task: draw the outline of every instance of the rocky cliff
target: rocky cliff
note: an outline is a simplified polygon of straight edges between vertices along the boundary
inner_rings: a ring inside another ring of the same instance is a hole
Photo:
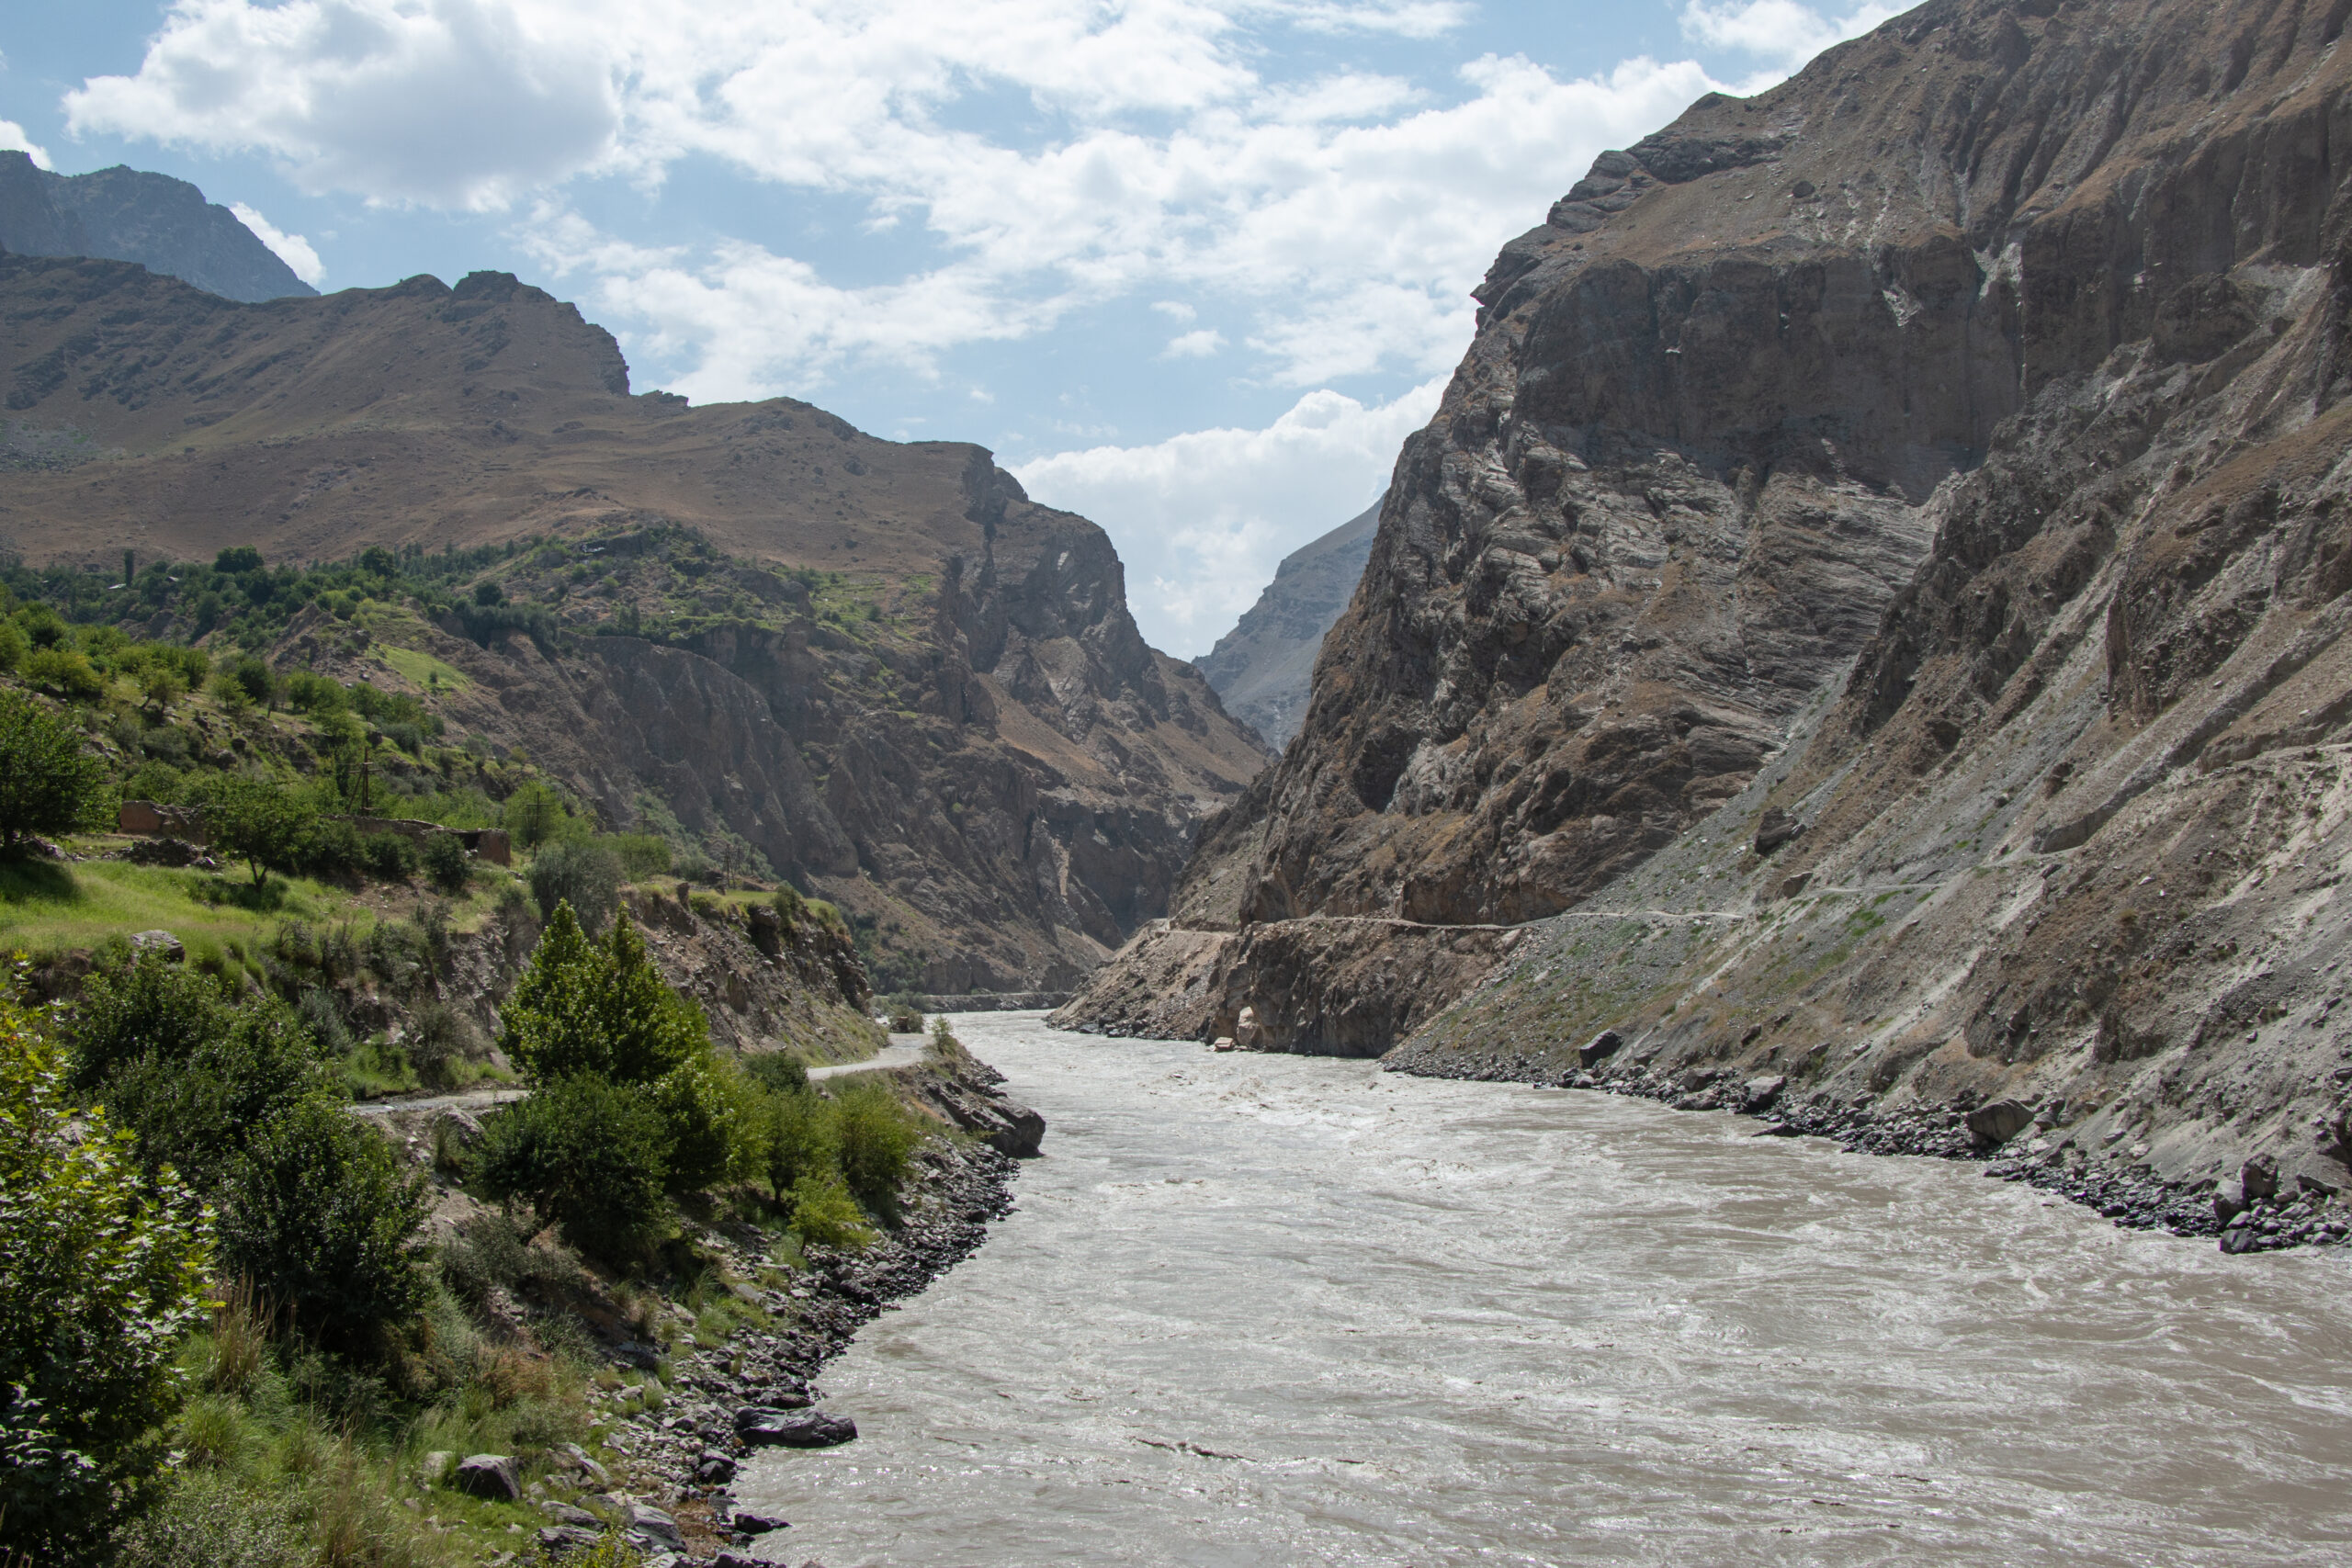
[[[314,608],[293,623],[274,658],[424,695],[456,733],[526,751],[623,829],[666,812],[695,835],[725,838],[868,922],[892,963],[876,982],[940,993],[1067,988],[1141,923],[1164,912],[1196,826],[1262,768],[1266,752],[1193,669],[1146,647],[1125,604],[1122,567],[1105,535],[1087,520],[1036,505],[977,446],[881,442],[802,402],[691,407],[665,393],[633,397],[614,340],[566,305],[501,273],[250,306],[115,262],[0,258],[0,350],[17,466],[0,479],[0,535],[28,558],[114,567],[123,551],[182,560],[247,544],[272,559],[345,558],[362,549],[516,545],[491,577],[521,622],[429,624],[408,609],[371,604],[350,622]],[[386,648],[429,656],[456,679],[420,687]]]
[[[1704,99],[1668,130],[1606,156],[1489,273],[1478,335],[1435,421],[1402,454],[1363,590],[1329,637],[1303,733],[1242,813],[1214,826],[1185,894],[1222,871],[1235,922],[1375,912],[1445,923],[1549,917],[1471,998],[1420,1029],[1391,1061],[1418,1070],[1594,1080],[1721,1104],[1777,1096],[1817,1117],[2021,1104],[1962,1136],[2029,1143],[2041,1161],[2125,1164],[2154,1179],[2203,1179],[2265,1150],[2340,1185],[2352,1058],[2337,1013],[2346,919],[2334,887],[2351,801],[2341,781],[2352,698],[2346,498],[2352,258],[2344,6],[1942,2],[1840,47],[1756,100]]]
[[[1231,714],[1248,723],[1274,749],[1285,747],[1303,721],[1316,660],[1325,635],[1353,595],[1369,558],[1381,508],[1377,502],[1363,513],[1284,558],[1257,602],[1208,653],[1193,660]]]
[[[22,151],[0,151],[0,251],[32,256],[88,256],[132,262],[230,299],[250,302],[316,293],[228,209],[207,202],[197,186],[166,175],[118,166],[71,177],[39,169]]]

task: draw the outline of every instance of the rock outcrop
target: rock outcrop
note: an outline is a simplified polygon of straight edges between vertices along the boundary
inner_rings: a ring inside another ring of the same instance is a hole
[[[1284,558],[1257,602],[1211,649],[1193,661],[1207,679],[1230,714],[1249,724],[1277,751],[1287,744],[1304,719],[1315,663],[1325,635],[1353,595],[1369,558],[1381,508],[1377,503]]]
[[[1497,976],[1390,1057],[1412,1070],[1589,1081],[1728,1105],[1770,1077],[1790,1116],[1968,1112],[2007,1100],[2035,1111],[2004,1156],[2207,1182],[2264,1151],[2308,1184],[2344,1186],[2352,1056],[2338,1014],[2347,925],[2332,869],[2348,848],[2352,464],[2352,204],[2344,200],[2352,78],[2335,7],[1942,1],[1840,47],[1756,100],[1705,99],[1660,135],[1605,157],[1488,275],[1479,334],[1436,420],[1402,456],[1363,592],[1329,636],[1306,724],[1243,821],[1212,824],[1191,877],[1240,878],[1234,924],[1339,911],[1459,921],[1544,918]],[[1607,1029],[1624,1044],[1588,1065],[1577,1048]]]
[[[135,263],[226,299],[248,302],[317,293],[228,209],[206,201],[200,189],[186,181],[119,165],[79,175],[61,175],[37,167],[22,151],[0,151],[0,250],[28,256],[87,256]]]
[[[66,435],[105,462],[42,460],[0,486],[0,535],[33,560],[184,559],[248,544],[272,560],[346,557],[362,549],[516,545],[500,592],[540,629],[426,623],[408,608],[371,611],[366,629],[315,608],[291,623],[276,660],[424,696],[457,734],[527,755],[594,804],[608,827],[636,827],[655,803],[692,833],[734,842],[870,926],[885,987],[946,993],[1069,989],[1140,924],[1164,913],[1196,828],[1262,770],[1267,752],[1192,667],[1148,648],[1126,608],[1120,559],[1094,524],[1035,503],[977,446],[879,441],[792,400],[692,409],[664,393],[633,397],[615,341],[568,306],[503,273],[243,306],[117,262],[0,257],[0,352],[13,437]],[[429,693],[379,657],[387,645],[427,654],[459,678]]]

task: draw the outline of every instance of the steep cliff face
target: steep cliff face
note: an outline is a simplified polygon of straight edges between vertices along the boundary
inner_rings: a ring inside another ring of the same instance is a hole
[[[1355,592],[1369,557],[1381,512],[1379,502],[1283,558],[1272,583],[1209,653],[1193,660],[1230,713],[1252,726],[1277,750],[1286,745],[1302,723],[1310,691],[1312,671],[1324,637]]]
[[[118,166],[72,177],[40,169],[21,151],[0,151],[0,250],[30,256],[87,256],[131,262],[230,299],[251,302],[288,296],[313,296],[317,293],[228,209],[207,202],[198,187],[170,176]]]
[[[501,273],[243,306],[116,262],[0,258],[0,332],[13,445],[30,455],[0,484],[0,534],[33,559],[207,558],[227,545],[254,545],[271,559],[348,557],[363,547],[537,542],[495,573],[508,602],[538,612],[546,633],[470,636],[387,605],[367,612],[364,628],[313,611],[293,624],[277,659],[414,691],[375,650],[407,646],[460,671],[462,684],[424,694],[457,732],[526,751],[627,827],[658,806],[695,835],[720,833],[865,919],[893,963],[882,983],[942,993],[1068,988],[1140,923],[1163,913],[1196,827],[1263,767],[1265,750],[1192,668],[1146,647],[1125,604],[1122,567],[1106,536],[1085,519],[1035,505],[978,447],[877,441],[822,411],[787,400],[694,409],[662,393],[633,397],[614,340],[566,305]]]
[[[1434,424],[1408,446],[1363,592],[1328,640],[1306,726],[1262,794],[1261,821],[1216,825],[1238,919],[1380,908],[1443,919],[1548,914],[1498,975],[1390,1058],[1418,1070],[1595,1079],[1722,1104],[1764,1090],[1815,1108],[1965,1107],[2013,1094],[2039,1111],[2041,1158],[2130,1162],[2164,1178],[2209,1176],[2261,1149],[2341,1185],[2352,1062],[2335,1016],[2346,923],[2333,886],[2346,822],[2343,726],[2352,714],[2346,522],[2348,82],[2335,7],[2168,4],[1995,6],[1951,0],[1904,16],[1751,103],[1708,99],[1660,135],[1606,157],[1489,275],[1481,332]],[[1578,1055],[1605,1029],[1623,1049]]]

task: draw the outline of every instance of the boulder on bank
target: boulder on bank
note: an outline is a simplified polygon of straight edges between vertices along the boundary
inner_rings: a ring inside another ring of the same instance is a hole
[[[782,1446],[809,1448],[834,1446],[855,1439],[858,1432],[852,1418],[816,1409],[788,1410],[751,1405],[737,1413],[734,1424],[737,1437],[748,1446]]]
[[[1597,1034],[1578,1050],[1579,1066],[1589,1069],[1616,1053],[1623,1043],[1622,1035],[1615,1030],[1605,1030]]]
[[[516,1461],[511,1456],[476,1453],[458,1461],[452,1483],[456,1489],[468,1495],[491,1501],[512,1502],[520,1500],[522,1490]]]
[[[2004,1099],[1966,1112],[1964,1122],[1973,1139],[1980,1145],[1999,1145],[2017,1135],[2033,1122],[2033,1108],[2016,1099]]]

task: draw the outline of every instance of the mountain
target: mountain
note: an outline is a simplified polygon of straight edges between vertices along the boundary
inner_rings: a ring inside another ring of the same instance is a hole
[[[169,176],[119,166],[78,175],[61,175],[35,167],[27,152],[0,150],[0,251],[32,256],[83,255],[136,263],[230,299],[250,302],[317,294],[228,209],[207,202],[197,186]]]
[[[1325,635],[1354,592],[1369,557],[1380,510],[1379,502],[1283,558],[1268,588],[1209,653],[1193,660],[1231,714],[1254,727],[1278,750],[1295,734],[1304,715],[1316,659]]]
[[[2352,224],[2341,124],[2352,100],[2342,8],[2155,0],[1936,0],[1840,47],[1756,98],[1704,97],[1666,130],[1605,155],[1487,274],[1476,336],[1431,423],[1407,442],[1359,594],[1327,637],[1305,723],[1278,765],[1204,833],[1174,906],[1064,1017],[1097,1028],[1148,1019],[1172,1032],[1232,1033],[1244,1006],[1274,1048],[1380,1050],[1415,1071],[1600,1083],[1702,1104],[1780,1104],[1806,1126],[1913,1115],[1967,1147],[2015,1134],[2039,1169],[2188,1190],[2258,1154],[2324,1185],[2352,1181],[2352,1037],[2335,1022],[2348,928],[2335,870],[2352,843],[2342,777],[2351,709]]]
[[[978,446],[884,442],[792,400],[699,407],[661,391],[634,396],[615,340],[566,304],[503,273],[241,304],[119,261],[0,257],[0,367],[8,444],[0,452],[0,539],[29,559],[115,571],[121,558],[200,559],[244,545],[277,561],[513,546],[495,581],[500,613],[428,622],[396,605],[304,611],[271,654],[277,661],[417,693],[457,734],[525,751],[622,829],[676,822],[693,837],[723,840],[839,904],[875,934],[882,985],[938,992],[1067,988],[1166,903],[1196,827],[1264,767],[1266,751],[1191,666],[1146,647],[1125,604],[1122,563],[1093,523],[1035,504]]]

